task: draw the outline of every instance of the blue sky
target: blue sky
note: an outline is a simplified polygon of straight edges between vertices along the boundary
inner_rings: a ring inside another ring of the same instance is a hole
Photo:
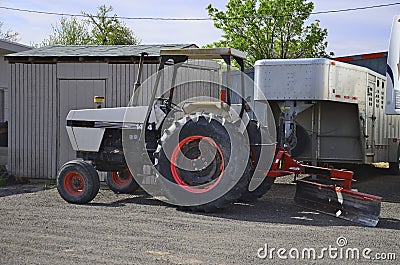
[[[328,52],[332,51],[338,56],[381,51],[387,50],[393,16],[400,13],[400,5],[398,6],[388,7],[366,10],[329,14],[313,15],[310,20],[321,20],[321,26],[328,29]],[[89,13],[95,13],[98,6],[104,4],[113,6],[115,15],[130,17],[207,17],[206,6],[210,3],[223,10],[228,0],[133,0],[129,1],[113,0],[108,1],[90,0],[59,0],[55,1],[41,0],[0,0],[0,6],[53,12],[78,14],[82,11]],[[220,39],[221,32],[214,28],[212,21],[144,21],[126,20],[125,22],[142,40],[142,44],[169,43],[195,43],[200,46]],[[0,9],[0,21],[4,22],[3,30],[12,29],[20,33],[20,42],[26,44],[39,43],[52,33],[52,26],[60,20],[58,16],[18,12]],[[325,0],[314,0],[315,11],[323,11],[367,6],[399,2],[392,0],[337,0],[333,1]]]

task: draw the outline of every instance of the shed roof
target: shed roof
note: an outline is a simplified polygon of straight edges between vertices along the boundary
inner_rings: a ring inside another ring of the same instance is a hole
[[[190,48],[188,48],[183,51],[182,49],[164,49],[160,51],[161,56],[162,55],[172,55],[170,56],[179,55],[184,55],[188,57],[190,59],[220,59],[224,56],[231,56],[242,59],[246,59],[246,53],[235,49],[233,48],[200,48],[202,49],[194,48],[196,49]]]
[[[10,54],[11,53],[25,51],[33,48],[30,47],[19,43],[14,42],[4,39],[0,39],[0,55]]]
[[[92,45],[88,46],[82,45],[60,45],[48,46],[26,51],[16,53],[6,56],[6,59],[10,62],[22,62],[26,61],[33,62],[46,62],[69,61],[135,61],[139,60],[140,54],[146,51],[148,60],[158,60],[160,54],[160,50],[165,49],[174,49],[193,48],[198,46],[194,44],[157,44],[155,45]]]

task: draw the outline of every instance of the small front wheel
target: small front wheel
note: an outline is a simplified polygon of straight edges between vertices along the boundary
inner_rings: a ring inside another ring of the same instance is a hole
[[[130,194],[135,192],[139,187],[138,183],[135,180],[131,173],[127,168],[126,170],[117,172],[111,172],[107,173],[106,183],[111,190],[117,193]]]
[[[88,162],[80,160],[74,160],[70,161],[63,165],[58,174],[57,179],[57,188],[60,195],[64,200],[70,203],[79,204],[85,204],[89,202],[94,199],[98,192],[100,187],[99,177],[97,172],[94,168],[93,165]]]

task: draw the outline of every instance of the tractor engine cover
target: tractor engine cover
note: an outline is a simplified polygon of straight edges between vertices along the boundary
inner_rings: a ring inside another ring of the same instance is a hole
[[[140,106],[136,107],[127,107],[115,108],[95,109],[71,110],[67,117],[67,124],[66,128],[73,150],[77,151],[94,152],[98,152],[100,148],[103,139],[104,133],[106,129],[128,129],[140,132],[142,129],[146,118],[148,107],[146,106]],[[137,140],[140,133],[132,135],[133,140]],[[149,122],[153,122],[155,118],[151,116]]]

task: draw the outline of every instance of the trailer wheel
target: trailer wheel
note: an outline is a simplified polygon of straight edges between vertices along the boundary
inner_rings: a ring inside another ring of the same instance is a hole
[[[70,161],[63,165],[58,174],[57,179],[57,188],[60,195],[64,200],[70,203],[79,204],[85,204],[89,202],[94,199],[98,192],[100,187],[99,177],[97,172],[94,168],[93,165],[86,161],[78,160]]]
[[[116,172],[111,172],[107,173],[106,182],[109,188],[116,193],[129,194],[131,194],[135,192],[139,187],[138,183],[136,182],[128,168],[124,171]]]
[[[164,132],[156,152],[156,168],[162,176],[158,176],[164,187],[164,195],[168,198],[168,202],[180,206],[186,210],[208,212],[219,210],[238,200],[247,187],[249,180],[249,174],[245,173],[237,178],[237,168],[245,169],[250,155],[237,152],[232,155],[235,149],[246,144],[243,137],[234,125],[218,116],[203,113],[196,115],[194,119],[188,115],[176,122]],[[211,194],[215,194],[228,186],[230,190],[225,190],[216,199],[195,205],[190,205],[186,200],[191,201],[192,199],[201,201]],[[200,145],[204,145],[205,150],[214,150],[213,158],[210,163],[205,164],[203,158],[207,155],[200,152]],[[178,162],[187,159],[188,163],[184,165],[189,168],[181,168],[177,166]],[[239,146],[232,147],[232,142]],[[177,185],[166,184],[170,182]]]

